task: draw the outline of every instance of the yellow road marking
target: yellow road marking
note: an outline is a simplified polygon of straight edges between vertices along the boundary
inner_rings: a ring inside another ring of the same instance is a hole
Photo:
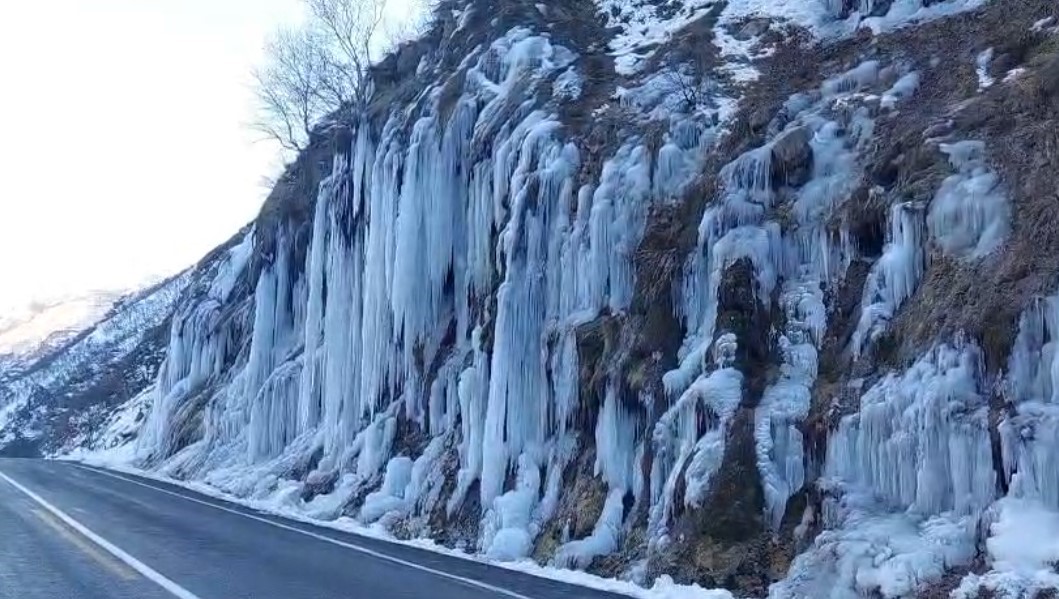
[[[126,581],[136,580],[137,576],[136,572],[124,564],[101,551],[94,545],[56,519],[53,515],[43,510],[34,508],[30,511],[58,534],[113,574]]]

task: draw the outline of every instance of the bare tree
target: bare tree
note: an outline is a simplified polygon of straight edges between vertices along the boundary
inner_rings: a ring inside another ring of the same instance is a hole
[[[282,30],[273,37],[266,48],[266,65],[253,73],[256,94],[259,102],[259,118],[252,126],[290,152],[298,152],[306,147],[313,127],[327,115],[346,105],[362,106],[369,94],[367,73],[372,63],[385,12],[386,0],[305,0],[309,13],[307,22],[301,28]]]
[[[271,39],[266,49],[268,61],[264,67],[254,71],[255,89],[259,104],[259,118],[253,126],[267,137],[276,141],[286,150],[297,152],[305,147],[313,125],[335,107],[339,98],[331,93],[333,75],[323,38],[310,28],[293,30],[282,30]]]
[[[375,49],[379,43],[378,38],[385,14],[386,0],[306,0],[315,26],[325,33],[330,43],[328,54],[336,79],[333,83],[335,88],[334,92],[343,95],[343,102],[363,103],[368,93],[367,72],[374,59]]]
[[[698,70],[685,65],[678,65],[667,68],[661,75],[667,94],[678,103],[671,107],[681,112],[693,113],[704,108],[716,106],[715,100],[717,89],[716,83],[700,74],[709,71]]]

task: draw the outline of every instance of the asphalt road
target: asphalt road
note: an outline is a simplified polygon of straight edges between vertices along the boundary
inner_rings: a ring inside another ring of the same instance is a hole
[[[65,462],[0,459],[0,599],[305,599],[615,599],[620,597],[458,558],[271,516],[157,481],[96,470]]]

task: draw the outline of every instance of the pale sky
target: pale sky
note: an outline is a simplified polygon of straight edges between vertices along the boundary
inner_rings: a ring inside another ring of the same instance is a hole
[[[266,193],[259,181],[276,170],[277,150],[245,126],[254,118],[249,72],[260,61],[267,36],[279,26],[299,21],[303,5],[295,0],[34,0],[2,3],[0,15],[0,309],[30,300],[84,290],[131,287],[147,278],[176,272],[196,261],[255,217]]]

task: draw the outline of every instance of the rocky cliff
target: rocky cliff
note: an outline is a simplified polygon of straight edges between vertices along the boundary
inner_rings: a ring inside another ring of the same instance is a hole
[[[91,433],[34,433],[49,450],[114,448],[139,467],[327,519],[348,516],[401,537],[426,537],[495,559],[526,559],[648,583],[660,574],[749,597],[1051,597],[1059,585],[1059,439],[1059,230],[1052,217],[1059,198],[1059,9],[1049,0],[669,0],[577,0],[548,4],[447,0],[438,7],[432,30],[376,65],[373,102],[363,114],[340,113],[319,126],[310,148],[291,165],[252,226],[186,273],[123,307],[152,303],[151,318],[114,356],[116,373],[143,372],[141,379],[74,408],[90,392],[69,378],[8,382],[26,416],[8,432],[51,410],[93,415]],[[51,377],[57,366],[45,363],[32,376]]]

